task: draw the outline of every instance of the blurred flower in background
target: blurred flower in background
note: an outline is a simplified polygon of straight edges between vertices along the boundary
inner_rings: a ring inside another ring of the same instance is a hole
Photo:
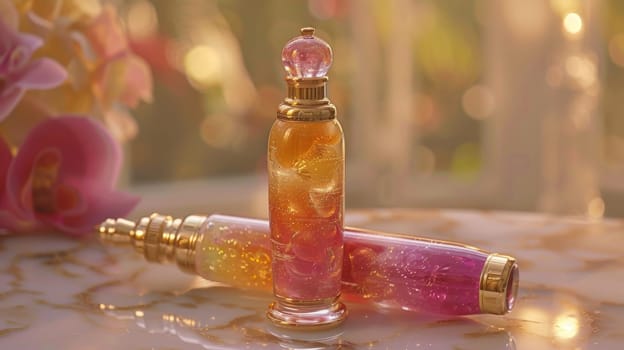
[[[148,65],[130,50],[126,36],[115,8],[109,2],[104,5],[98,1],[48,0],[14,0],[14,7],[17,11],[16,22],[20,31],[39,37],[43,44],[34,54],[34,57],[47,57],[53,59],[66,69],[68,77],[64,83],[54,88],[26,94],[14,111],[20,117],[11,119],[2,129],[13,144],[21,142],[26,132],[39,121],[56,114],[63,113],[84,114],[102,120],[116,139],[123,142],[133,138],[137,132],[136,122],[129,113],[129,109],[134,108],[142,101],[151,102],[152,78]],[[1,0],[5,3],[1,8],[12,8],[9,0]]]
[[[0,87],[0,121],[6,118],[23,96],[25,91],[29,89],[48,89],[60,85],[66,78],[66,71],[56,62],[48,58],[31,59],[33,52],[42,45],[42,40],[35,36],[18,32],[16,26],[8,20],[0,20],[0,55],[0,76],[2,80]],[[11,8],[8,6],[4,16],[16,16],[15,12],[11,13]]]
[[[132,52],[115,8],[109,2],[64,0],[0,0],[0,231],[25,232],[41,229],[54,229],[73,235],[82,235],[92,231],[93,226],[110,216],[124,216],[136,205],[138,198],[114,190],[122,162],[121,144],[136,136],[137,124],[128,111],[143,102],[152,102],[152,75],[146,62]]]

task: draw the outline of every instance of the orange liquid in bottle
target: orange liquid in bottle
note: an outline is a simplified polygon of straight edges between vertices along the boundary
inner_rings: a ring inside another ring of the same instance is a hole
[[[333,299],[339,295],[340,287],[343,244],[344,178],[344,144],[340,125],[335,119],[327,121],[291,121],[277,120],[272,128],[269,140],[269,200],[273,262],[274,291],[277,298],[295,300],[314,300]]]

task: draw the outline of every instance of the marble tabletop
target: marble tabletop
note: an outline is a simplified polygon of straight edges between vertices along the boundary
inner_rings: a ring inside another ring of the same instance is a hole
[[[147,263],[130,248],[103,246],[96,238],[76,240],[57,235],[0,236],[0,349],[379,349],[620,349],[624,343],[624,222],[615,220],[589,221],[580,219],[518,213],[444,210],[383,210],[349,211],[346,220],[349,225],[386,231],[419,234],[434,238],[464,242],[490,251],[504,253],[517,257],[520,267],[520,286],[516,308],[506,316],[482,315],[466,317],[434,317],[405,311],[382,309],[374,305],[349,303],[350,317],[341,328],[311,332],[294,332],[273,328],[264,317],[271,295],[242,291],[179,272],[175,266]]]

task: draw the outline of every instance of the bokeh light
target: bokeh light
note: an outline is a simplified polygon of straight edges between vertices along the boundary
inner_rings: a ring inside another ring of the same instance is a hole
[[[566,32],[570,34],[577,34],[581,32],[583,28],[583,21],[580,15],[576,13],[573,12],[571,13],[566,14],[563,20],[563,27]]]
[[[587,209],[587,214],[590,219],[599,219],[603,218],[605,210],[605,205],[604,200],[600,197],[596,197],[592,199],[588,202]]]
[[[240,138],[245,136],[242,128],[237,128],[234,119],[230,116],[222,114],[214,114],[204,118],[199,128],[200,136],[203,142],[210,146],[217,148],[224,148],[236,144],[241,141]]]
[[[129,34],[133,39],[142,38],[150,36],[156,33],[158,28],[158,19],[156,10],[151,2],[146,0],[139,0],[132,3],[127,10],[127,15],[126,26]]]
[[[221,76],[222,66],[219,54],[214,48],[206,45],[198,45],[189,50],[184,57],[184,70],[193,85],[197,87],[204,88],[217,83],[221,80]]]
[[[480,120],[485,119],[491,115],[494,109],[494,97],[490,88],[484,85],[474,85],[465,92],[462,97],[462,106],[467,115],[475,119]]]
[[[596,66],[589,57],[578,55],[572,55],[565,59],[564,66],[565,70],[569,77],[577,84],[581,87],[586,88],[590,87],[596,82],[597,76]]]
[[[579,320],[577,315],[570,313],[565,314],[561,314],[554,319],[553,328],[553,334],[557,339],[562,340],[566,340],[574,338],[578,334],[580,326]]]

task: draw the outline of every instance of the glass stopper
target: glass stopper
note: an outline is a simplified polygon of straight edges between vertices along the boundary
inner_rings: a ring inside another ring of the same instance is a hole
[[[287,42],[282,51],[282,63],[289,77],[298,78],[312,78],[325,77],[332,63],[332,52],[331,48],[326,42],[319,38],[314,36],[315,29],[310,27],[301,28],[301,36],[296,37]]]

